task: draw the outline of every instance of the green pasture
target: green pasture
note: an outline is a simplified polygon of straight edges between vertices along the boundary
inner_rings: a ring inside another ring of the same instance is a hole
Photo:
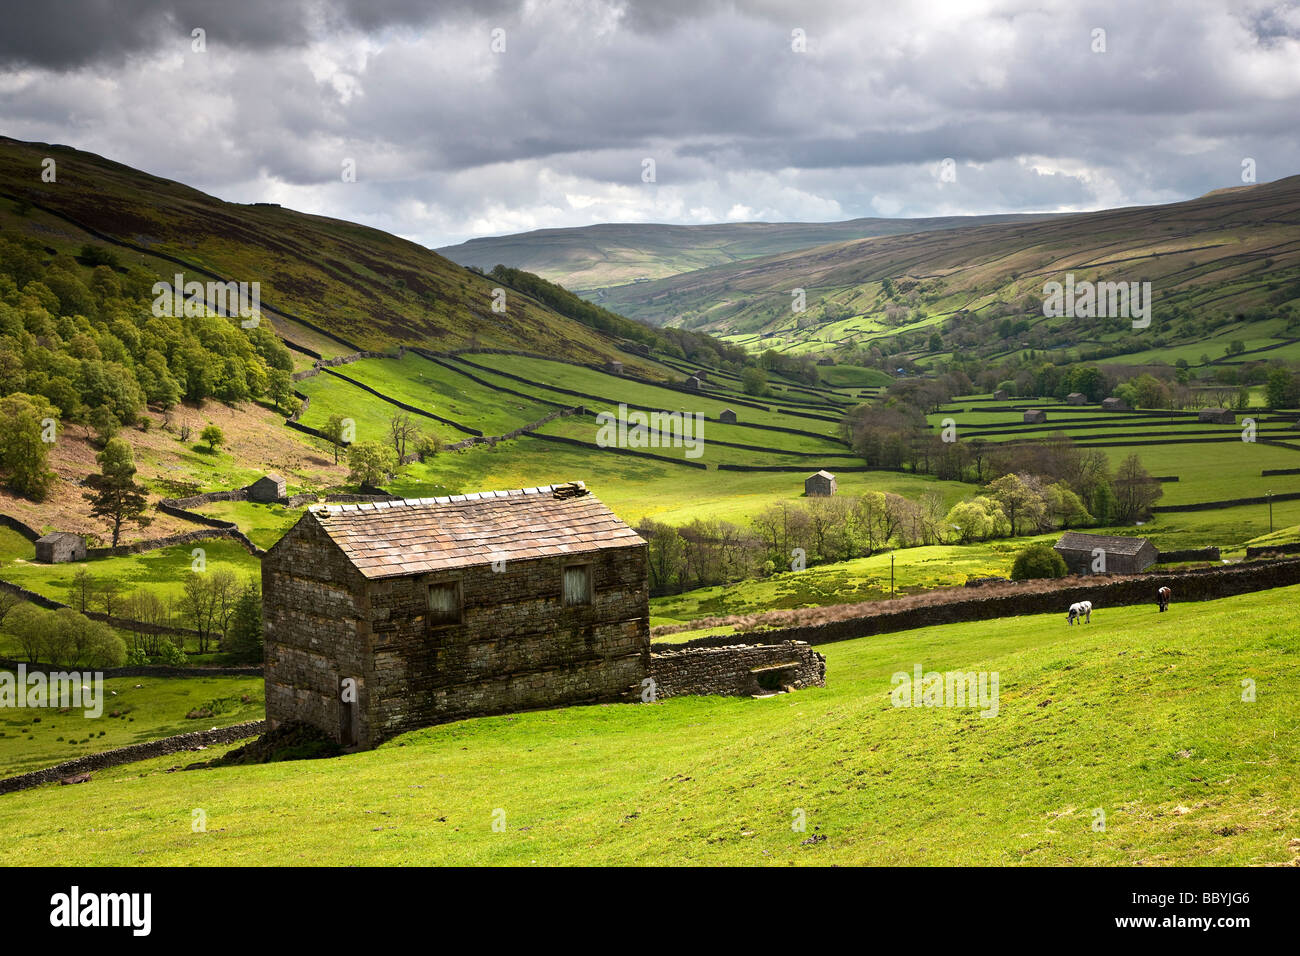
[[[87,707],[66,709],[6,707],[0,710],[0,776],[9,776],[47,767],[90,754],[182,733],[226,726],[265,718],[263,680],[259,677],[118,677],[103,679],[103,709],[99,716],[87,716]],[[211,716],[188,718],[188,713],[210,711]],[[182,758],[203,759],[200,754],[181,754]]]
[[[479,430],[486,435],[505,434],[554,412],[554,407],[487,388],[414,353],[407,353],[400,359],[364,359],[340,368],[340,372],[389,396]]]
[[[222,538],[214,538],[120,557],[108,557],[73,563],[45,564],[29,559],[7,560],[0,572],[4,579],[47,597],[66,603],[74,574],[82,568],[98,579],[118,581],[124,594],[138,588],[146,588],[165,598],[179,599],[187,576],[193,573],[194,549],[203,549],[207,572],[222,568],[233,571],[241,580],[260,575],[260,562],[235,542]]]
[[[824,646],[827,686],[764,699],[684,697],[654,703],[575,707],[463,721],[412,732],[370,751],[335,759],[166,773],[192,756],[174,756],[99,772],[87,786],[48,786],[0,797],[4,865],[45,864],[55,857],[67,865],[396,865],[400,864],[537,865],[749,864],[760,865],[1293,865],[1300,825],[1300,714],[1292,704],[1300,692],[1299,587],[1203,603],[1179,603],[1163,616],[1151,606],[1099,608],[1088,626],[1069,628],[1058,612],[927,628]],[[997,709],[891,706],[892,674],[922,670],[998,673]],[[206,810],[207,832],[192,831],[191,810]],[[1254,702],[1242,701],[1245,678],[1254,683]]]
[[[675,524],[711,517],[741,523],[778,501],[803,500],[804,472],[735,472],[695,469],[679,464],[616,454],[612,451],[594,452],[531,438],[522,438],[492,447],[479,446],[459,452],[445,453],[403,469],[398,479],[389,483],[389,491],[407,496],[425,496],[544,485],[580,479],[623,520],[635,523],[646,517]],[[948,506],[973,492],[973,486],[893,472],[838,473],[839,494],[850,495],[871,491],[889,491],[915,498],[929,489],[940,492]],[[809,465],[808,475],[817,469]]]

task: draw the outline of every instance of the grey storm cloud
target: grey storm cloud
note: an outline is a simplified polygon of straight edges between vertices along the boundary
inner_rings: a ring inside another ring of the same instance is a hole
[[[1191,0],[1146,4],[1101,0],[1080,7],[1060,0],[935,0],[913,5],[881,0],[633,2],[610,0],[293,0],[215,3],[210,0],[70,0],[9,9],[0,39],[0,130],[17,138],[69,143],[238,201],[265,200],[368,223],[432,245],[477,235],[603,221],[699,222],[741,218],[812,219],[1073,209],[1176,200],[1238,182],[1242,158],[1254,158],[1262,180],[1300,173],[1300,6],[1268,0]],[[207,53],[193,54],[188,37],[196,26],[206,30]],[[343,184],[338,173],[345,159],[357,163],[357,183]],[[939,181],[938,163],[954,159],[956,181]],[[491,31],[504,28],[505,52],[490,50]],[[641,181],[646,157],[657,164],[655,183]]]

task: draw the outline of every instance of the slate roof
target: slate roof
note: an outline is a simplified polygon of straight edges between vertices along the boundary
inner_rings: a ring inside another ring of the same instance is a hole
[[[80,543],[84,543],[84,536],[79,534],[70,532],[54,531],[46,534],[38,538],[36,543],[53,543],[73,539]]]
[[[1075,532],[1065,532],[1053,548],[1057,550],[1082,551],[1090,552],[1094,549],[1101,549],[1107,553],[1120,554],[1136,554],[1148,543],[1148,539],[1138,537],[1089,534]]]
[[[833,480],[836,477],[831,473],[825,470],[821,470],[808,477],[820,477]]]
[[[366,578],[377,579],[488,564],[497,559],[518,560],[589,553],[605,549],[643,545],[641,537],[580,485],[571,484],[430,498],[315,506],[309,509],[321,526]]]

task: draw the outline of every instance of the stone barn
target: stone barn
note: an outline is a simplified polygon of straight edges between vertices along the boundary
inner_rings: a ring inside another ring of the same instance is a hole
[[[1023,423],[1028,424],[1042,424],[1047,422],[1047,416],[1045,411],[1039,410],[1026,410],[1023,415]]]
[[[1072,405],[1081,406],[1087,404],[1087,397],[1083,393],[1077,392],[1072,392],[1067,395],[1065,400],[1067,404]]]
[[[684,383],[686,387],[692,390],[699,390],[701,387],[701,379],[694,375],[687,378]]]
[[[1102,410],[1109,411],[1127,411],[1131,410],[1127,402],[1119,398],[1111,397],[1103,400],[1101,404]]]
[[[817,496],[833,496],[837,490],[837,484],[835,476],[827,471],[821,470],[805,479],[805,495],[810,497]]]
[[[274,473],[269,473],[251,484],[247,488],[249,501],[265,503],[272,502],[286,497],[286,482],[284,478]]]
[[[719,415],[719,421],[722,423],[733,424],[737,424],[737,416],[735,411],[731,409],[723,409]]]
[[[459,718],[571,704],[619,700],[640,689],[650,661],[646,543],[578,482],[564,485],[433,498],[312,507],[262,559],[266,705],[270,727],[295,719],[319,727],[345,746],[367,747],[414,728]]]
[[[1236,425],[1236,416],[1234,410],[1223,408],[1205,408],[1198,411],[1198,422],[1207,423]]]
[[[992,398],[995,400],[1004,400],[1009,398],[1008,391],[999,389],[992,393]]]
[[[624,371],[624,367],[621,361],[614,360],[607,362],[606,369],[609,373],[617,375],[622,375]]]
[[[85,560],[87,552],[86,542],[83,535],[67,532],[51,532],[37,539],[35,543],[35,560],[44,563],[62,563]]]
[[[1068,569],[1073,574],[1102,573],[1100,568],[1094,572],[1094,564],[1104,556],[1104,573],[1135,573],[1143,571],[1157,561],[1158,555],[1157,549],[1145,538],[1065,532],[1053,548],[1064,558]]]

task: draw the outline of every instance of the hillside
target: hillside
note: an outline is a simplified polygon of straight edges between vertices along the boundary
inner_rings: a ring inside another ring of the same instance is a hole
[[[1211,602],[1177,604],[1164,616],[1150,606],[1097,609],[1089,626],[1068,629],[1058,612],[929,628],[821,646],[827,658],[826,687],[766,699],[681,697],[655,703],[575,707],[463,721],[409,733],[373,751],[327,760],[170,772],[197,759],[192,753],[102,771],[82,786],[49,785],[4,797],[4,865],[60,861],[69,865],[186,865],[584,864],[1267,865],[1295,865],[1300,850],[1300,758],[1293,743],[1300,719],[1291,703],[1300,691],[1294,639],[1300,588],[1286,588]],[[998,672],[998,714],[986,720],[976,709],[891,707],[892,673],[926,669]],[[190,832],[190,807],[205,808],[208,832]],[[1243,678],[1259,686],[1256,701],[1242,702]]]
[[[1057,359],[1127,355],[1129,361],[1187,358],[1192,365],[1222,358],[1232,340],[1240,340],[1247,357],[1300,357],[1300,331],[1287,310],[1300,296],[1300,176],[1166,205],[1108,210],[1030,222],[989,225],[840,242],[608,290],[602,303],[621,314],[712,331],[746,346],[798,350],[874,346],[913,358],[962,352],[994,355],[1021,348],[1041,350]],[[1120,320],[1046,319],[1041,306],[1045,281],[1063,281],[1067,272],[1079,280],[1151,281],[1154,306],[1151,326],[1139,333]],[[806,289],[807,311],[793,314],[791,290]],[[928,337],[938,330],[943,340],[937,349]]]
[[[962,216],[907,219],[862,218],[839,222],[756,222],[685,225],[646,223],[610,223],[579,227],[544,229],[506,236],[478,238],[435,250],[455,262],[488,270],[499,264],[525,269],[573,290],[589,294],[608,287],[677,275],[715,266],[841,241],[1038,219],[1033,213],[1008,215]]]
[[[49,253],[75,254],[85,243],[112,244],[124,269],[138,267],[166,282],[179,270],[190,280],[260,281],[263,311],[287,340],[328,356],[403,344],[445,349],[471,344],[516,348],[589,360],[615,355],[610,340],[520,294],[508,295],[505,314],[492,312],[494,282],[466,270],[422,246],[362,225],[263,204],[228,203],[179,183],[159,178],[85,151],[0,137],[0,235],[37,238]],[[56,182],[42,182],[42,163],[47,156],[56,162]]]

